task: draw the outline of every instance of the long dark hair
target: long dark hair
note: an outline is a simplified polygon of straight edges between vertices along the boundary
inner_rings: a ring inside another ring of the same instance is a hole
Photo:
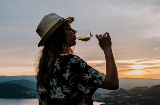
[[[59,28],[55,30],[53,34],[52,32],[52,34],[47,40],[45,44],[43,49],[42,50],[40,55],[39,60],[37,67],[37,77],[36,75],[37,80],[37,84],[41,87],[47,88],[49,83],[50,77],[50,72],[52,67],[55,62],[58,55],[62,53],[71,54],[73,54],[73,52],[69,45],[67,44],[66,37],[64,30],[64,22]]]

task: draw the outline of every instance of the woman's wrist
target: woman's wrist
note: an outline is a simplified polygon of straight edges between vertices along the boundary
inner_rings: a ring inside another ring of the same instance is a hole
[[[103,49],[104,52],[108,52],[112,51],[112,48],[111,47],[107,47]]]

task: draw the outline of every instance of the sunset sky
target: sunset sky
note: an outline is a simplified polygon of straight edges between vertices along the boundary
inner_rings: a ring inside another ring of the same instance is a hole
[[[111,36],[113,45],[112,46],[115,59],[116,63],[118,69],[119,77],[142,78],[155,78],[160,79],[160,0],[78,0],[22,0],[1,0],[0,3],[0,75],[35,75],[35,64],[38,58],[38,54],[42,47],[38,48],[38,43],[40,38],[36,32],[37,26],[44,15],[51,13],[56,13],[61,16],[65,18],[72,16],[76,18],[75,19],[71,28],[85,30],[90,30],[93,35],[98,34],[102,34],[106,32],[109,32]],[[86,61],[90,65],[100,71],[105,72],[105,63],[103,51],[99,48],[97,39],[94,36],[90,41],[86,42],[77,41],[77,45],[75,47],[75,53]]]

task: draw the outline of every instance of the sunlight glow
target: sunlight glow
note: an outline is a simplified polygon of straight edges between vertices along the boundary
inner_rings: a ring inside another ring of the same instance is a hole
[[[131,73],[134,75],[141,75],[142,74],[142,70],[133,70]]]
[[[146,67],[143,65],[135,64],[137,65],[133,65],[132,68],[135,70],[140,70]]]
[[[136,75],[142,75],[142,69],[146,67],[144,65],[136,64],[132,66],[130,66],[134,69],[131,73],[131,74]]]

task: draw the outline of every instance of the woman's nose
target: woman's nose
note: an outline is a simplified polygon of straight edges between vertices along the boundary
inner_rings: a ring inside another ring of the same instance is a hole
[[[75,35],[77,33],[76,29],[75,31]]]

